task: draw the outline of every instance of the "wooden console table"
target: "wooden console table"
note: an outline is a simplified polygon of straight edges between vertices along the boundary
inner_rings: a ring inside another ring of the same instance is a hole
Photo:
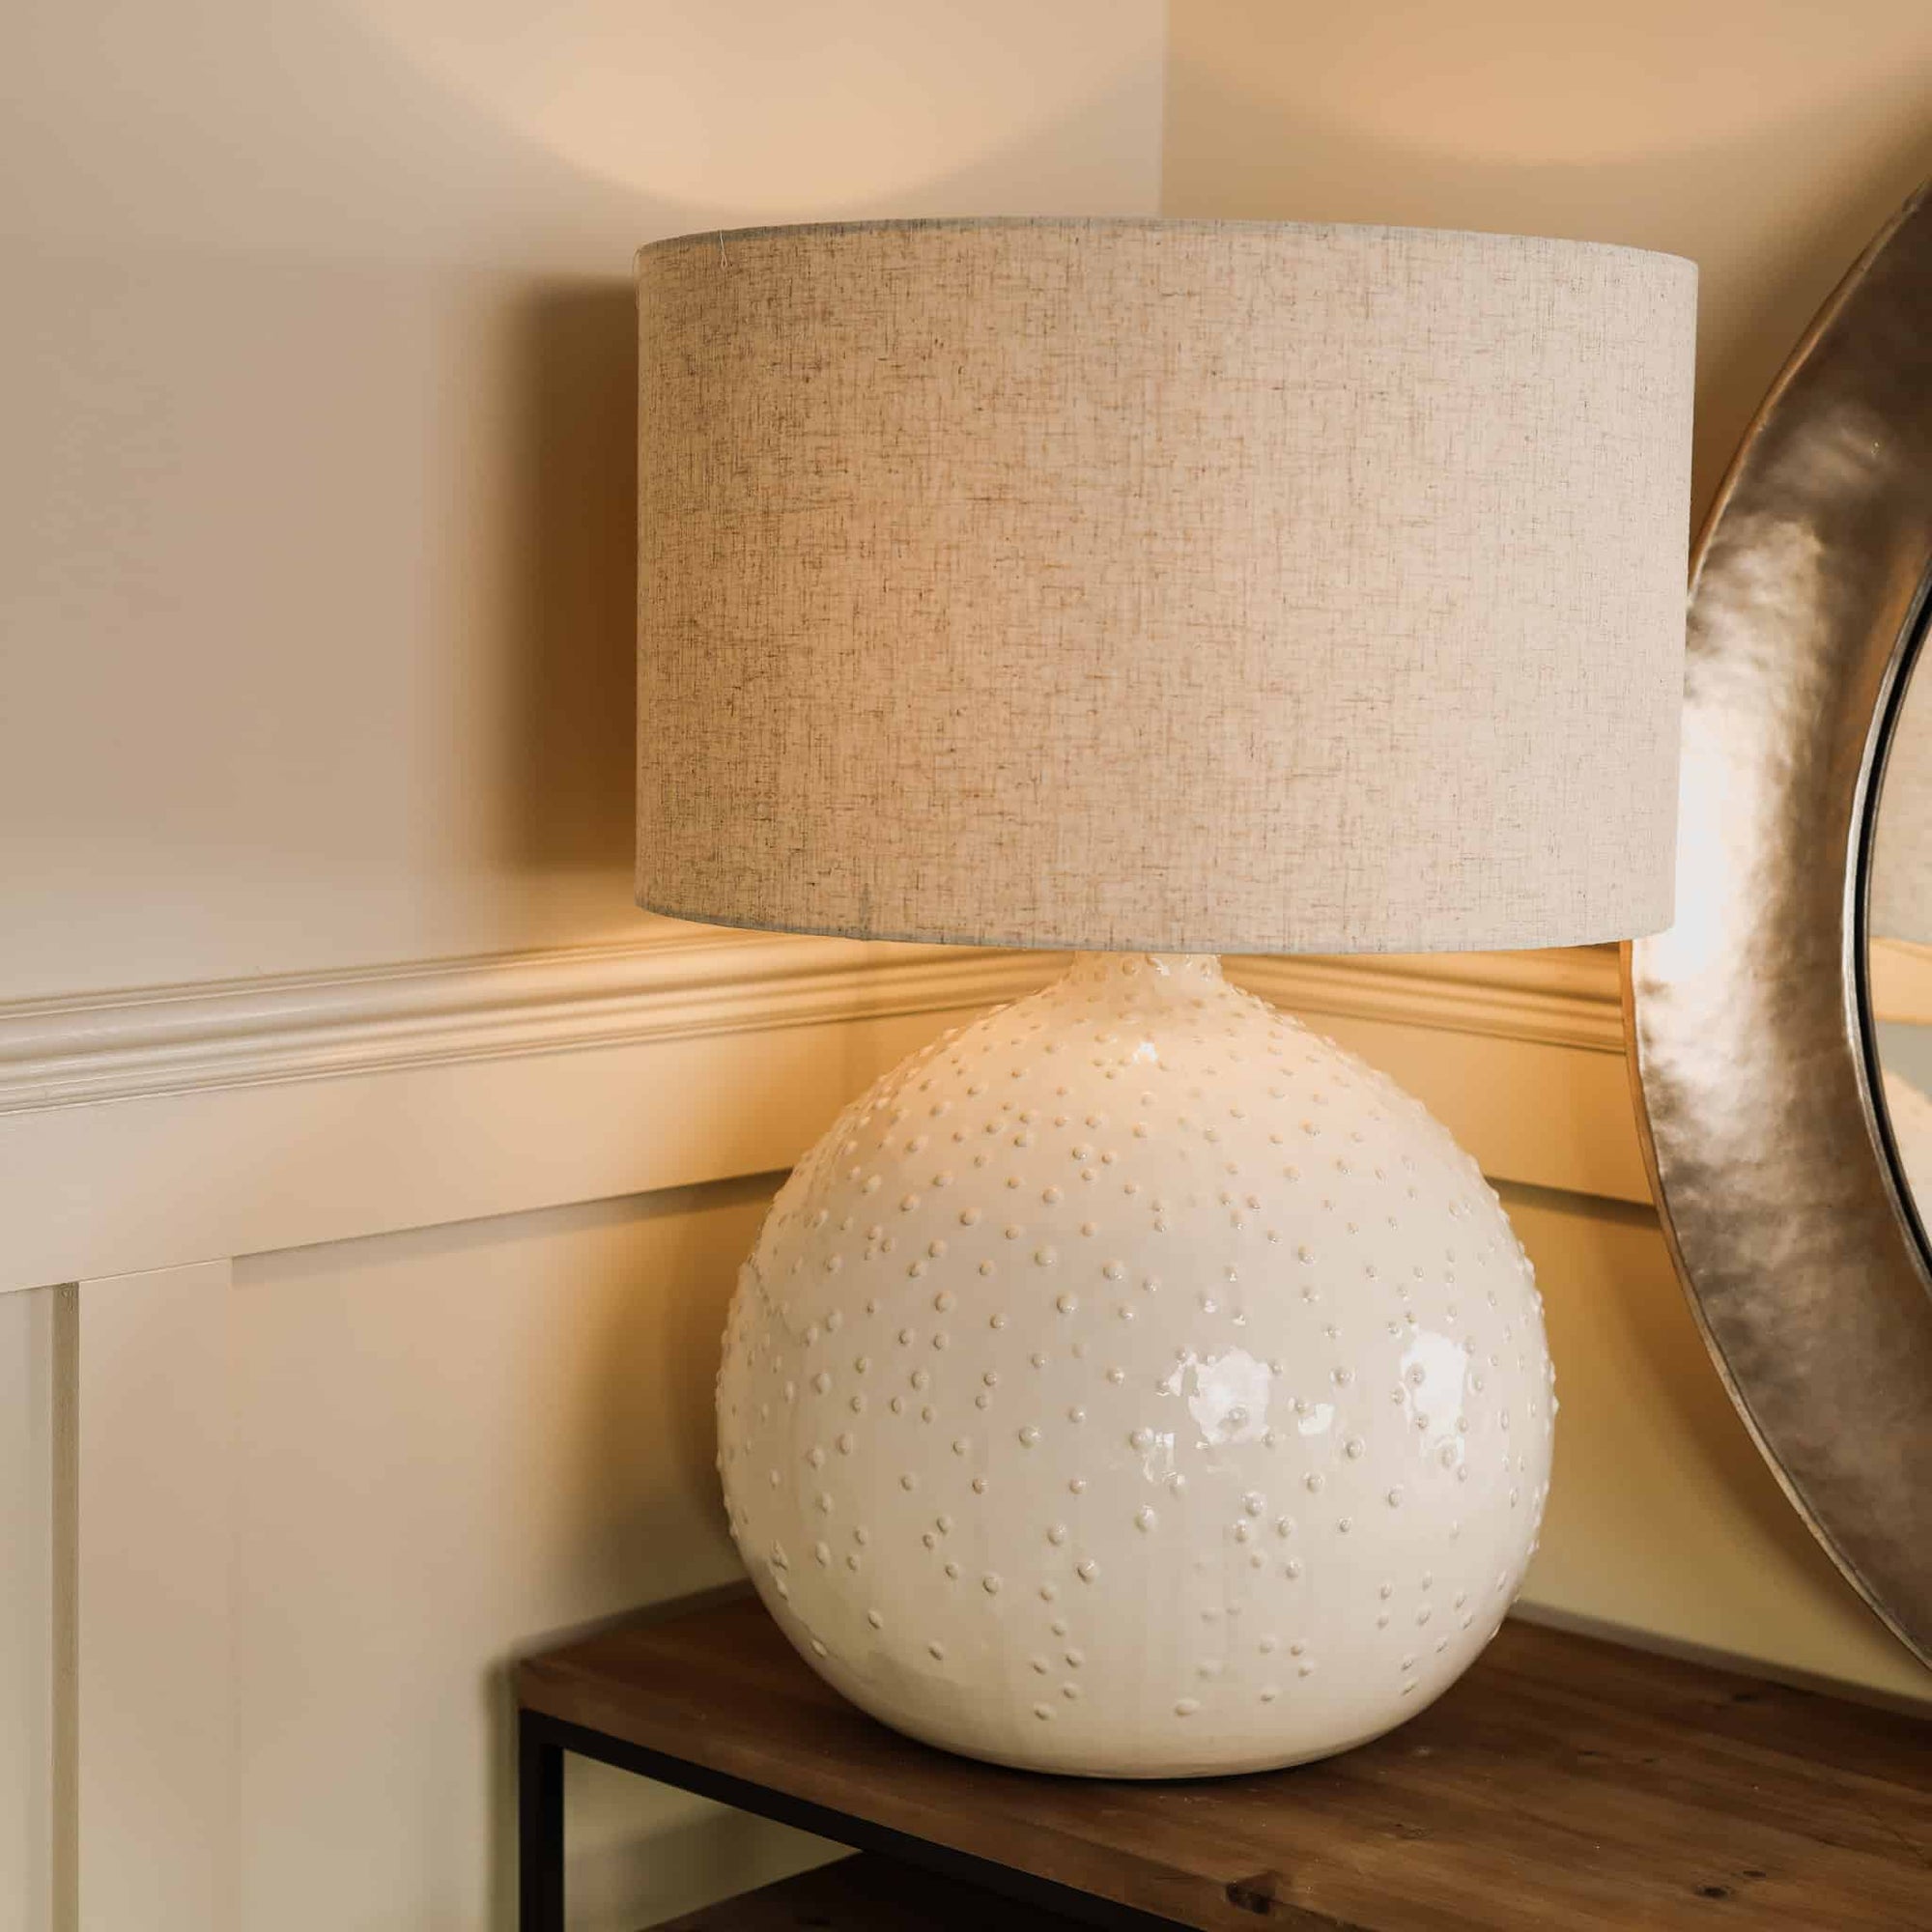
[[[1932,1926],[1932,1723],[1515,1621],[1446,1697],[1403,1727],[1352,1753],[1285,1772],[1194,1782],[1105,1782],[1046,1777],[960,1759],[898,1737],[846,1704],[809,1670],[756,1603],[748,1599],[662,1621],[640,1620],[525,1662],[518,1670],[523,1932],[562,1932],[562,1754],[575,1751],[891,1859],[853,1861],[849,1918],[825,1904],[841,1884],[838,1867],[806,1886],[820,1904],[798,1918],[717,1910],[683,1924],[974,1924],[952,1908],[894,1913],[879,1904],[881,1869],[907,1870],[936,1902],[950,1884],[972,1884],[1021,1907],[1002,1922],[1214,1928],[1244,1932],[1260,1923],[1337,1932],[1550,1932],[1550,1928],[1724,1928],[1724,1932],[1927,1932]]]

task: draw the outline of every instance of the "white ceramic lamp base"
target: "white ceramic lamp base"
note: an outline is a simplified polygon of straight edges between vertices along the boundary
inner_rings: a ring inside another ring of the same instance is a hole
[[[1036,1770],[1112,1776],[1186,1776],[1276,1767],[1349,1748],[1415,1714],[1456,1679],[1492,1635],[1531,1555],[1547,1488],[1554,1401],[1538,1297],[1527,1260],[1478,1168],[1421,1106],[1358,1060],[1224,980],[1211,957],[1091,954],[1053,986],[935,1042],[844,1112],[781,1190],[734,1296],[719,1386],[721,1466],[732,1531],[759,1592],[790,1638],[836,1689],[887,1724],[952,1750]]]

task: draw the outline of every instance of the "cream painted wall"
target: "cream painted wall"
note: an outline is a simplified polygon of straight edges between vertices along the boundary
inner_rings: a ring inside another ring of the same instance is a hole
[[[779,0],[575,0],[481,8],[452,0],[193,0],[149,9],[104,0],[21,0],[0,23],[0,241],[9,262],[0,337],[0,875],[8,882],[0,999],[629,937],[635,365],[629,260],[638,243],[690,228],[828,214],[1151,210],[1157,189],[1164,11],[1160,1],[851,0],[803,9]]]

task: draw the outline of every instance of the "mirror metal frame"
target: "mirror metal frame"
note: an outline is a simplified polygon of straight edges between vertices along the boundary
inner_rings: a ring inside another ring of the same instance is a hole
[[[1697,544],[1690,582],[1676,926],[1624,949],[1624,1000],[1637,1114],[1662,1222],[1702,1331],[1733,1400],[1794,1505],[1849,1579],[1918,1660],[1932,1665],[1932,1277],[1899,1181],[1871,1063],[1863,935],[1869,809],[1881,773],[1894,696],[1918,634],[1932,574],[1932,197],[1922,188],[1847,275],[1800,343],[1747,435]]]

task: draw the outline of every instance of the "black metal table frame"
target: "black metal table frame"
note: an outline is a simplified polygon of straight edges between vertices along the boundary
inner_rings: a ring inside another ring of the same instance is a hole
[[[1009,1866],[523,1707],[518,1716],[519,1932],[564,1932],[564,1756],[567,1751],[785,1824],[859,1850],[879,1853],[945,1878],[959,1880],[1082,1924],[1121,1932],[1171,1932],[1177,1922]]]

